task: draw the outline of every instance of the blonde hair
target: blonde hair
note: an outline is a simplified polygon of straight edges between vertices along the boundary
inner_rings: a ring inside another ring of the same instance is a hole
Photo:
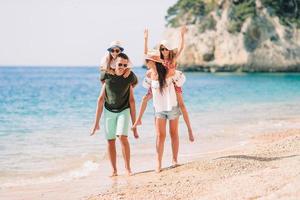
[[[114,75],[115,73],[114,69],[111,67],[111,63],[113,58],[111,54],[108,54],[105,59],[106,59],[105,65],[104,66],[100,66],[100,71],[110,74]]]

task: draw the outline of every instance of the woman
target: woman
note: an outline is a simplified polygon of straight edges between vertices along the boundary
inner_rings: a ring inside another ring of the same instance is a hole
[[[179,147],[178,126],[178,120],[181,113],[179,107],[175,89],[174,84],[179,87],[181,87],[185,81],[185,77],[182,72],[176,71],[169,73],[167,69],[162,65],[163,61],[160,57],[159,52],[153,51],[149,51],[145,58],[148,69],[146,76],[143,82],[143,86],[149,89],[151,88],[153,98],[153,102],[155,113],[156,139],[157,163],[156,172],[160,172],[162,167],[162,158],[164,149],[164,145],[166,136],[166,126],[167,120],[169,120],[171,141],[172,145],[173,162],[173,166],[178,166],[178,151]]]
[[[168,41],[166,40],[162,40],[159,45],[160,57],[162,61],[163,66],[167,68],[167,69],[170,74],[175,73],[177,60],[181,54],[183,50],[184,46],[184,36],[187,31],[186,27],[184,25],[181,29],[180,34],[180,43],[179,50],[175,47]],[[189,140],[192,142],[194,141],[194,137],[191,125],[189,118],[188,112],[185,105],[183,98],[182,92],[182,88],[175,85],[176,94],[180,109],[183,115],[184,120],[187,127],[188,131]],[[134,129],[139,125],[141,124],[141,119],[145,110],[147,106],[147,102],[152,98],[152,91],[149,89],[147,93],[143,98],[143,100],[141,104],[140,111],[137,119],[132,128]],[[148,51],[148,31],[149,30],[145,29],[144,36],[144,54],[146,55]]]

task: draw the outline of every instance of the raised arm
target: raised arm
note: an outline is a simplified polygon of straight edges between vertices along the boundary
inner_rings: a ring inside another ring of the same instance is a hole
[[[144,31],[144,54],[145,56],[148,52],[148,31],[147,27]]]
[[[178,51],[175,58],[177,60],[182,52],[184,48],[185,43],[184,36],[185,38],[185,33],[189,30],[185,27],[187,26],[182,26],[180,30],[180,47],[179,45]]]
[[[99,122],[103,111],[103,107],[105,100],[105,83],[104,81],[98,98],[96,112],[95,120],[93,129],[92,130],[90,135],[94,135],[96,132],[96,131],[100,129]]]

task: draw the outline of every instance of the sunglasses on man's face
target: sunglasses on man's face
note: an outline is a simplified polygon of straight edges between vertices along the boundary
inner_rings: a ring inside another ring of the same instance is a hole
[[[120,67],[124,66],[125,69],[128,65],[129,64],[126,64],[118,63],[118,67]]]
[[[113,53],[116,52],[116,53],[120,53],[120,50],[118,49],[113,49],[109,52]]]
[[[161,49],[160,47],[160,51],[170,51],[166,48],[162,47]]]

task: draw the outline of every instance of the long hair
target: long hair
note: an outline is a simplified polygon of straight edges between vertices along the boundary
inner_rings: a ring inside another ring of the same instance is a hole
[[[160,88],[160,92],[163,93],[163,89],[166,83],[166,80],[167,70],[162,64],[162,63],[155,62],[156,68],[156,70],[158,74],[158,79]]]
[[[169,53],[168,58],[165,58],[160,50],[160,58],[163,60],[170,60],[173,64],[174,60],[175,56],[176,58],[176,52],[173,50],[169,50]],[[160,47],[161,49],[161,46]]]
[[[111,54],[109,53],[106,57],[106,66],[101,66],[100,71],[103,71],[109,74],[115,75],[113,74],[115,74],[114,69],[111,68],[111,63],[113,58]]]

